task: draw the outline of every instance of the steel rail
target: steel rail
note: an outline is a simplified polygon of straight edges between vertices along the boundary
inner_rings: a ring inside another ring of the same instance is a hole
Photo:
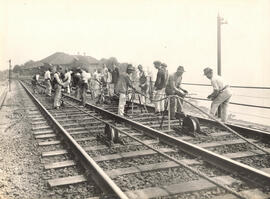
[[[124,134],[129,137],[145,146],[161,155],[166,158],[187,169],[203,178],[219,187],[223,188],[224,189],[230,193],[241,199],[245,199],[245,197],[241,194],[233,190],[226,185],[223,185],[222,182],[218,182],[217,180],[213,179],[212,179],[203,173],[198,170],[191,167],[177,159],[168,155],[165,153],[160,151],[160,150],[153,147],[148,144],[144,143],[145,142],[141,140],[135,137],[136,136],[129,135],[129,133],[124,131],[124,130],[119,129],[118,127],[103,120],[75,106],[68,102],[65,102],[74,108],[81,111],[82,112],[95,119],[110,126],[121,133]]]
[[[200,156],[206,161],[210,163],[231,173],[237,174],[244,179],[249,181],[253,183],[261,185],[261,186],[270,185],[270,174],[264,172],[254,168],[218,154],[212,152],[192,144],[184,141],[180,139],[175,138],[171,136],[134,121],[127,118],[125,118],[96,106],[88,103],[86,103],[86,107],[90,109],[100,113],[108,116],[116,121],[123,122],[131,126],[136,129],[145,133],[152,137],[157,138],[161,141],[165,143],[170,145],[177,146],[182,150],[196,157]],[[81,101],[69,95],[62,94],[67,98],[72,100],[78,103]],[[209,120],[213,122],[215,121]],[[45,88],[44,86],[41,87]]]
[[[257,129],[250,128],[235,124],[225,123],[227,126],[243,135],[247,136],[251,136],[254,137],[254,135],[259,136],[259,138],[263,140],[264,141],[269,141],[270,139],[270,132],[268,132]],[[193,116],[196,117],[200,122],[204,122],[209,123],[214,125],[218,125],[219,124],[215,121],[207,118],[197,116]],[[155,108],[154,107],[149,105],[145,105],[147,108],[154,112],[155,110]],[[128,103],[132,103],[138,106],[142,106],[142,105],[134,101],[132,102],[126,102]],[[38,85],[40,86],[44,88],[46,87],[43,85]]]
[[[118,115],[113,113],[91,104],[86,103],[85,107],[100,113],[101,114],[107,116],[111,119],[124,123],[131,126],[135,129],[143,132],[148,135],[152,137],[157,138],[162,142],[172,146],[177,146],[183,151],[194,156],[199,157],[210,163],[231,173],[236,174],[240,177],[250,182],[257,184],[261,186],[270,185],[270,174],[264,172],[254,168],[218,154],[212,152],[192,144],[159,131],[147,126],[141,124],[132,120]],[[71,96],[64,95],[66,98],[71,99],[78,103],[81,101]]]
[[[257,136],[264,141],[270,141],[270,132],[263,131],[258,129],[248,128],[250,127],[245,127],[240,125],[228,123],[225,123],[227,126],[236,131],[242,135],[247,136],[253,136],[251,137]],[[215,121],[210,119],[198,116],[192,116],[195,117],[201,122],[208,123],[214,125],[219,125],[218,122]],[[147,105],[146,104],[147,109],[153,112],[155,111],[155,108],[153,106]],[[139,103],[135,102],[132,103],[136,104],[134,105],[141,106]],[[127,102],[130,103],[132,102]]]
[[[121,199],[128,199],[128,198],[122,191],[108,176],[97,164],[87,153],[73,138],[54,118],[46,109],[36,98],[37,97],[33,96],[26,86],[20,81],[21,84],[26,91],[33,100],[35,104],[36,104],[43,114],[49,121],[53,126],[57,132],[59,132],[62,137],[64,138],[68,145],[73,150],[69,150],[74,154],[75,157],[79,157],[78,159],[82,165],[83,165],[87,172],[87,177],[91,177],[101,189],[104,193],[108,194],[112,194],[116,196]]]
[[[178,99],[182,99],[183,101],[184,102],[190,105],[194,108],[198,110],[203,113],[216,122],[221,126],[223,127],[238,137],[242,139],[251,145],[260,150],[269,155],[270,153],[270,152],[261,147],[254,143],[249,141],[249,140],[232,129],[222,122],[218,121],[215,117],[207,113],[203,110],[197,106],[188,101],[182,97],[176,95],[173,95],[169,97],[175,97],[178,101],[179,104],[181,104],[180,100]]]

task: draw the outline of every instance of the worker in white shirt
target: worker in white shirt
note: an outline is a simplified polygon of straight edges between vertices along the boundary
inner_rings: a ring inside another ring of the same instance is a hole
[[[109,72],[107,67],[106,64],[103,64],[102,75],[104,78],[105,82],[107,82],[108,76],[108,74]]]
[[[39,74],[38,73],[34,75],[32,79],[32,83],[33,91],[35,93],[39,92],[37,90],[37,86],[39,83]]]
[[[51,84],[51,73],[52,69],[50,67],[45,73],[44,77],[46,88],[45,93],[47,94],[45,95],[51,96],[52,85]]]
[[[85,106],[86,100],[86,93],[88,89],[88,82],[91,77],[91,74],[81,69],[80,71],[81,75],[81,81],[80,88],[82,101],[82,105]]]
[[[204,74],[207,78],[211,80],[211,84],[213,87],[213,91],[207,98],[211,100],[212,100],[211,108],[210,113],[210,115],[211,113],[214,117],[220,105],[221,111],[221,120],[222,122],[226,122],[227,120],[227,113],[229,102],[231,98],[232,94],[230,88],[230,86],[224,82],[224,81],[221,77],[217,75],[217,76],[213,74],[213,70],[210,68],[208,67],[204,69]]]
[[[63,82],[66,88],[67,95],[68,93],[69,95],[71,91],[70,90],[71,77],[72,71],[69,71],[67,69],[64,77],[64,81]]]
[[[95,69],[91,79],[92,93],[93,98],[95,99],[98,95],[97,96],[97,91],[99,87],[99,84],[97,80],[99,76],[97,70],[98,69]]]
[[[54,74],[53,84],[55,92],[54,98],[54,102],[53,106],[55,109],[59,109],[61,104],[60,104],[62,92],[61,94],[62,87],[64,87],[64,85],[60,77],[63,72],[63,70],[62,66],[58,66],[57,69],[57,70]]]

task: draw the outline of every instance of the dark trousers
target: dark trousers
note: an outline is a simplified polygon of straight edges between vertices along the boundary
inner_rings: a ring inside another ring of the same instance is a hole
[[[82,105],[85,106],[86,100],[86,93],[88,89],[88,84],[86,83],[82,83],[80,87],[81,96],[82,100]]]
[[[170,117],[171,119],[175,119],[176,107],[178,113],[182,112],[182,110],[183,100],[179,98],[173,97],[171,97],[170,100]],[[180,92],[176,92],[171,90],[166,90],[166,94],[167,96],[172,95],[176,95],[180,97],[184,97],[184,94]],[[181,102],[182,105],[180,105]],[[180,103],[179,102],[180,100]]]

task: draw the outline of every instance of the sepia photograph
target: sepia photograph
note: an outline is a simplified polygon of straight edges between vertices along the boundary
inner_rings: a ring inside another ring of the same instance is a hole
[[[0,0],[0,199],[270,199],[270,0]]]

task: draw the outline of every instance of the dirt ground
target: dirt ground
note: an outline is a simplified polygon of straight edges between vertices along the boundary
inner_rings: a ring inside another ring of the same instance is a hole
[[[17,82],[12,82],[11,92],[8,92],[4,105],[0,112],[0,199],[23,198],[44,198],[44,194],[42,197],[42,190],[46,189],[46,181],[42,179],[43,166],[40,161],[40,155],[36,148],[37,143],[32,135],[31,129],[31,125],[27,116],[27,109],[34,108],[29,104],[25,102],[25,95],[22,95],[23,91],[23,88],[19,86]]]

